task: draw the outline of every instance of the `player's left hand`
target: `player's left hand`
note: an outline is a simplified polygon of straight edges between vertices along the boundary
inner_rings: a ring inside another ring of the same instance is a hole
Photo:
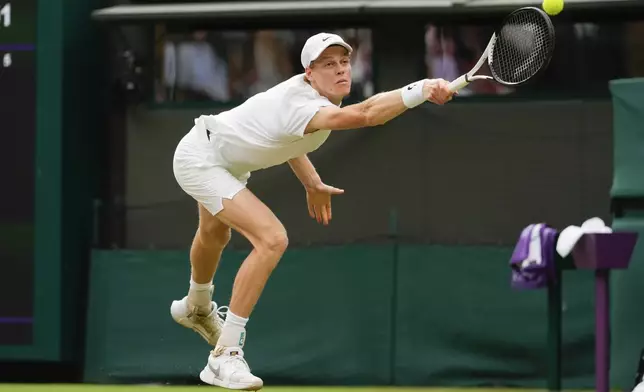
[[[317,222],[326,225],[328,225],[332,217],[331,206],[331,196],[343,194],[345,190],[330,186],[320,182],[320,183],[312,187],[306,189],[307,204],[310,217],[316,219]]]

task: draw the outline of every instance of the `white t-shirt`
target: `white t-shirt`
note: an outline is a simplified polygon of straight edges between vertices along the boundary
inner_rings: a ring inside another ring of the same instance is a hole
[[[238,172],[249,172],[281,164],[291,159],[316,150],[325,142],[331,130],[320,130],[304,135],[305,127],[321,107],[334,104],[322,96],[304,80],[304,74],[299,74],[263,92],[256,94],[239,106],[216,115],[202,116],[208,130],[212,131],[211,138],[220,157]]]

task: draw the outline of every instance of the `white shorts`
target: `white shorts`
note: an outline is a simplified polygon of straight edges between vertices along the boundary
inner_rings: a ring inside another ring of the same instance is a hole
[[[234,175],[219,155],[216,148],[208,139],[203,121],[197,120],[195,125],[190,132],[183,137],[176,148],[173,161],[173,168],[175,179],[184,191],[202,205],[214,216],[223,209],[223,198],[231,199],[240,191],[245,188],[251,173],[245,173]]]

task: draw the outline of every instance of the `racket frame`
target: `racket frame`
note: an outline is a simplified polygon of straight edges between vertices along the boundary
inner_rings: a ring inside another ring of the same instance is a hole
[[[551,59],[555,44],[555,31],[554,26],[549,16],[543,11],[536,7],[527,6],[515,10],[505,17],[503,21],[495,30],[486,48],[476,64],[470,71],[451,82],[448,87],[453,93],[463,88],[473,81],[478,80],[495,80],[496,82],[506,86],[516,86],[527,82],[537,76],[548,66]],[[494,75],[490,61],[489,56],[496,41],[496,32],[500,30],[515,13],[526,10],[527,8],[542,15],[548,26],[549,33],[552,38],[552,43],[549,49],[547,58],[537,72],[529,78],[522,82],[516,83],[508,83],[500,80],[493,76],[485,75],[474,75],[487,60],[491,73]]]
[[[486,47],[486,48],[473,68],[465,74],[461,75],[461,76],[450,83],[448,87],[452,92],[457,91],[463,88],[473,81],[478,80],[490,80],[494,78],[492,76],[484,75],[474,75],[482,66],[488,59],[489,54],[496,40],[496,33],[493,33]]]

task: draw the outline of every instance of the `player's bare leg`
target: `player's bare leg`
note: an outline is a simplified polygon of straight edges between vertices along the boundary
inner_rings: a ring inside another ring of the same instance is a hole
[[[244,359],[243,348],[246,337],[245,326],[272,272],[277,265],[288,245],[286,231],[281,223],[265,204],[252,194],[248,189],[243,189],[231,200],[224,200],[224,209],[216,216],[223,222],[242,234],[250,241],[254,248],[240,267],[234,283],[230,306],[221,336],[209,359],[208,364],[201,373],[201,379],[210,384],[232,389],[257,390],[263,386],[262,380],[251,374],[249,366]]]
[[[212,282],[222,254],[223,250],[230,240],[231,234],[231,229],[199,204],[199,226],[193,240],[190,252],[191,271],[190,288],[186,297],[179,301],[174,301],[171,307],[171,313],[174,319],[183,326],[193,329],[198,333],[211,345],[215,346],[220,336],[223,325],[223,320],[217,312],[217,305],[212,299],[214,288]]]
[[[218,215],[219,219],[246,237],[254,248],[243,263],[236,276],[230,306],[231,311],[241,317],[249,317],[260,296],[269,277],[284,253],[288,245],[288,240],[285,228],[272,211],[248,189],[244,189],[237,194],[233,200],[224,200],[224,208]]]
[[[200,204],[198,204],[199,212],[199,226],[192,243],[190,254],[190,259],[192,272],[191,276],[193,281],[200,284],[212,283],[213,278],[219,263],[221,255],[231,238],[231,229],[214,216]]]

